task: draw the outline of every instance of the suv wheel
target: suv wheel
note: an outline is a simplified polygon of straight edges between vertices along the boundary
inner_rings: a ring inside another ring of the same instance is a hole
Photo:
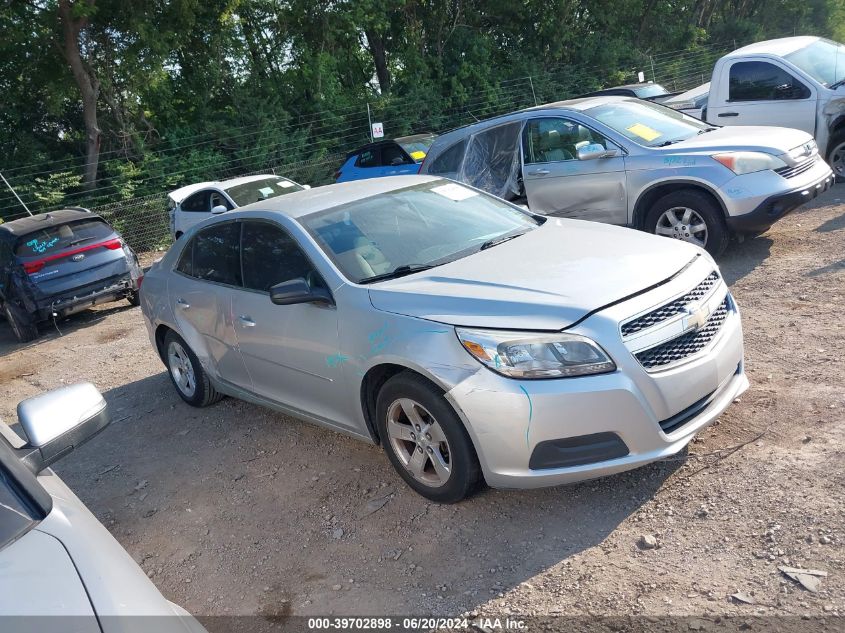
[[[7,302],[3,304],[3,313],[13,332],[17,340],[22,343],[30,342],[38,337],[38,332],[37,325],[31,320],[27,314],[16,306]]]
[[[166,336],[164,342],[164,357],[170,378],[181,398],[191,406],[204,407],[216,403],[224,396],[215,390],[196,356],[190,349],[181,337],[171,330]]]
[[[654,234],[686,241],[706,249],[714,257],[720,255],[726,248],[730,236],[721,210],[709,196],[697,191],[686,190],[673,192],[658,199],[646,216],[645,225],[646,230]]]
[[[838,182],[845,180],[845,130],[839,130],[831,139],[829,145],[830,149],[827,157],[827,161],[834,173]]]
[[[377,400],[377,422],[379,434],[388,457],[395,469],[410,487],[423,496],[435,502],[452,503],[462,500],[473,492],[481,478],[478,460],[468,435],[460,420],[440,390],[423,378],[410,372],[403,372],[393,377],[381,388]]]

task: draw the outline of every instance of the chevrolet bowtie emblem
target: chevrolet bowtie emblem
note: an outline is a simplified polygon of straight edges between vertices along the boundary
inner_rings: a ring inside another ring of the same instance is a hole
[[[704,306],[693,308],[687,308],[687,312],[688,316],[684,319],[684,330],[697,330],[705,325],[710,315],[708,308]]]

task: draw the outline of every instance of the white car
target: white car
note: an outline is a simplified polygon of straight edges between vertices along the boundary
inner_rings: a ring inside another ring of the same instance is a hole
[[[221,181],[196,183],[182,187],[168,194],[168,207],[171,234],[176,240],[191,227],[207,218],[248,204],[265,200],[296,191],[311,188],[307,185],[301,185],[289,179],[271,174],[260,174]]]
[[[22,633],[29,631],[121,632],[151,630],[172,633],[206,633],[205,629],[183,609],[164,598],[139,566],[77,497],[51,469],[51,465],[104,429],[110,422],[106,402],[94,386],[88,383],[81,383],[50,391],[18,403],[18,417],[26,442],[0,420],[0,617],[4,633]]]

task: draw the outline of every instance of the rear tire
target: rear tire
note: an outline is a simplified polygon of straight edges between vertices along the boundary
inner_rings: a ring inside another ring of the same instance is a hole
[[[827,162],[833,171],[837,182],[841,182],[845,181],[845,128],[834,133],[829,143],[829,149],[827,157]]]
[[[37,326],[29,317],[26,313],[16,306],[7,302],[3,304],[3,313],[13,332],[17,340],[22,343],[27,343],[35,340],[38,336],[38,331]]]
[[[727,246],[730,236],[722,210],[714,200],[706,194],[695,190],[680,190],[668,194],[658,199],[647,213],[644,226],[647,231],[653,234],[680,239],[703,247],[714,257],[721,255]],[[693,231],[703,225],[704,229]]]
[[[140,295],[138,290],[130,292],[126,297],[128,301],[131,305],[136,307],[140,305]]]
[[[378,431],[385,451],[394,468],[410,487],[422,496],[439,503],[455,503],[469,496],[477,487],[481,479],[480,466],[473,446],[466,430],[457,414],[438,388],[420,376],[407,371],[396,375],[386,382],[379,392],[376,405]]]
[[[170,330],[164,338],[163,355],[170,378],[180,397],[188,404],[195,407],[205,407],[215,403],[222,399],[223,395],[215,390],[196,356],[181,337]]]

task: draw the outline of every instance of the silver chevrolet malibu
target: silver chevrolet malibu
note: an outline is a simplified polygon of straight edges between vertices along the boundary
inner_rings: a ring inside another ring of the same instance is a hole
[[[739,311],[711,256],[694,245],[604,224],[537,216],[470,187],[434,177],[406,176],[326,186],[256,203],[206,221],[190,230],[147,274],[141,292],[142,309],[152,342],[182,399],[194,406],[207,406],[230,394],[383,446],[396,471],[417,493],[439,502],[455,502],[470,494],[482,479],[493,487],[524,488],[561,484],[621,472],[678,452],[747,388]]]

